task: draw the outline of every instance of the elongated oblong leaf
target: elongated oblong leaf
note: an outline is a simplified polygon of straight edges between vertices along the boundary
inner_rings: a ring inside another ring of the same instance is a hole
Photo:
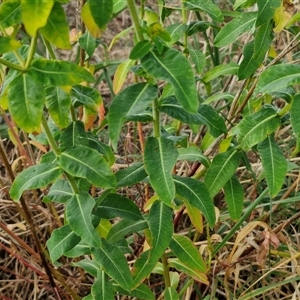
[[[61,153],[59,159],[59,163],[63,169],[71,175],[86,179],[93,184],[99,187],[108,188],[112,188],[116,186],[116,180],[114,175],[108,164],[104,158],[95,150],[82,146],[74,146]]]
[[[153,203],[153,204],[150,210],[148,221],[150,231],[152,236],[149,260],[153,261],[157,261],[162,255],[168,246],[172,237],[173,231],[172,212],[171,208],[166,205],[161,201],[157,201]]]
[[[182,198],[184,202],[188,202],[192,206],[196,207],[200,210],[207,220],[210,227],[213,227],[216,221],[215,210],[213,202],[208,189],[204,183],[192,178],[184,177],[174,176],[174,178],[176,189],[176,193]]]
[[[46,105],[52,118],[58,127],[59,126],[60,128],[64,128],[68,126],[69,122],[69,115],[71,103],[71,100],[70,95],[60,88],[58,87],[51,87],[53,88],[48,88],[46,91]]]
[[[56,180],[63,172],[61,168],[55,163],[51,163],[47,164],[40,164],[32,166],[26,169],[19,174],[16,178],[11,187],[10,191],[10,195],[14,201],[18,201],[25,190],[41,188],[46,186]]]
[[[65,252],[70,250],[73,248],[80,242],[81,238],[75,234],[75,232],[71,229],[69,225],[65,225],[55,230],[54,230],[51,235],[50,239],[47,242],[47,247],[49,251],[51,261],[54,262],[58,260]]]
[[[124,218],[130,220],[137,221],[143,219],[140,211],[137,205],[131,200],[118,194],[110,193],[102,200],[100,204],[95,211],[95,215],[96,215],[102,218],[109,219],[117,217]]]
[[[51,187],[48,193],[44,198],[43,201],[46,202],[52,201],[55,202],[61,203],[65,203],[73,196],[73,192],[70,185],[68,181],[63,179],[57,179]]]
[[[103,270],[99,270],[95,281],[93,285],[92,284],[91,292],[94,298],[94,299],[101,300],[114,300],[115,298],[115,291],[113,286],[108,277]]]
[[[215,46],[218,47],[222,47],[227,45],[233,42],[235,42],[240,35],[250,30],[253,26],[256,20],[257,14],[257,12],[246,12],[241,15],[235,19],[234,19],[225,25],[219,32],[216,37],[214,41]]]
[[[277,129],[280,124],[280,119],[277,115],[276,111],[271,108],[265,108],[255,113],[245,117],[237,126],[238,130],[238,134],[237,137],[243,150],[246,151],[263,140]]]
[[[223,15],[221,11],[217,5],[212,2],[214,1],[208,0],[209,1],[197,0],[188,0],[184,2],[184,3],[187,8],[191,10],[200,10],[208,14],[212,19],[213,20],[217,22],[222,22],[223,20]]]
[[[269,188],[270,194],[272,198],[276,196],[280,190],[284,182],[287,170],[287,161],[282,152],[280,148],[277,144],[275,140],[273,135],[269,135],[263,142],[259,143],[257,147],[262,160],[262,164],[264,169],[267,183]]]
[[[101,238],[92,224],[91,214],[95,204],[95,200],[86,192],[80,192],[80,194],[75,194],[68,202],[66,208],[66,218],[71,229],[83,240],[89,245],[93,247],[101,247]]]
[[[222,75],[235,75],[238,73],[239,65],[233,62],[231,62],[225,65],[220,65],[215,67],[209,71],[204,75],[203,80],[204,82],[208,82],[216,78],[218,78]]]
[[[119,285],[126,290],[130,290],[132,287],[132,277],[125,257],[122,252],[118,247],[113,245],[109,243],[102,239],[102,244],[101,248],[95,248],[91,250],[94,256],[96,261],[100,264],[108,275],[115,280],[116,280]]]
[[[180,148],[178,149],[179,155],[177,159],[179,160],[196,161],[200,161],[205,167],[209,167],[210,163],[209,159],[206,157],[198,147],[190,146],[191,147],[184,148]]]
[[[112,147],[116,150],[117,143],[122,126],[128,116],[134,115],[143,112],[149,104],[157,95],[158,90],[156,86],[150,85],[146,83],[139,83],[134,85],[133,85],[126,88],[119,94],[114,98],[109,111],[108,117],[109,131],[109,135],[112,141]]]
[[[180,261],[190,268],[201,273],[206,273],[207,271],[207,267],[203,259],[200,255],[199,251],[194,245],[190,239],[182,235],[177,234],[173,234],[173,236],[170,243],[170,248]]]
[[[136,298],[136,299],[147,300],[154,300],[155,298],[154,294],[153,293],[149,287],[145,284],[142,283],[142,284],[137,287],[129,292],[123,289],[118,285],[114,285],[116,291],[123,295],[125,295]]]
[[[71,50],[71,45],[69,39],[69,28],[64,10],[61,4],[57,2],[55,2],[53,6],[47,22],[46,26],[40,29],[40,33],[51,43],[55,45],[56,47],[69,50],[70,48]]]
[[[277,8],[280,6],[281,2],[280,0],[257,0],[258,13],[256,23],[256,27],[258,27],[264,23],[265,23],[271,20],[273,17]]]
[[[135,221],[123,219],[119,222],[113,225],[107,236],[107,240],[111,243],[114,243],[123,238],[127,235],[136,232],[138,232],[144,229],[148,228],[148,224],[146,220],[141,220]]]
[[[191,48],[189,48],[189,51],[190,57],[192,61],[195,65],[195,68],[198,74],[202,73],[203,69],[204,70],[206,63],[206,59],[205,55],[202,51]]]
[[[238,221],[242,213],[243,207],[244,194],[243,187],[235,176],[232,176],[229,180],[224,186],[225,200],[228,207],[229,214],[232,220],[234,221]]]
[[[135,60],[140,59],[146,55],[150,50],[152,46],[152,45],[150,41],[145,40],[136,44],[132,50],[129,57],[130,59]]]
[[[123,85],[126,79],[128,73],[130,69],[134,64],[134,60],[128,59],[119,64],[115,72],[113,82],[113,90],[115,94],[118,94],[122,88]]]
[[[117,183],[117,187],[128,186],[130,186],[139,182],[147,177],[147,174],[144,168],[144,167],[143,163],[137,163],[132,165],[127,168],[117,171],[116,175]]]
[[[197,111],[199,103],[198,100],[198,96],[195,83],[194,75],[190,64],[187,59],[182,53],[177,50],[173,49],[169,49],[162,54],[160,54],[155,51],[150,51],[147,55],[142,58],[141,63],[146,72],[152,76],[157,79],[162,79],[167,81],[173,86],[176,97],[185,110],[191,113],[195,113]]]
[[[264,93],[271,93],[295,84],[300,84],[300,65],[284,64],[278,64],[280,65],[275,65],[268,68],[263,72],[259,78],[255,91],[257,93],[261,92]]]
[[[47,86],[68,86],[78,84],[84,82],[94,82],[94,76],[85,69],[73,63],[66,61],[50,60],[42,58],[38,58],[33,60],[27,72],[30,75]]]
[[[23,73],[16,78],[10,83],[8,93],[8,102],[9,110],[13,118],[19,127],[28,132],[33,132],[35,131],[40,132],[40,128],[43,111],[43,107],[45,102],[45,93],[43,85],[27,74]]]
[[[73,262],[72,265],[74,266],[78,266],[85,270],[86,272],[90,274],[94,277],[97,277],[98,273],[98,272],[100,268],[99,264],[94,260],[88,259],[84,259],[77,262]]]
[[[54,4],[54,0],[21,0],[22,19],[26,29],[27,33],[31,35],[31,36],[35,36],[38,29],[45,26],[53,5]]]
[[[177,160],[178,152],[175,147],[173,142],[163,137],[157,138],[153,137],[149,137],[146,142],[144,156],[144,161],[146,172],[148,173],[151,185],[158,195],[161,200],[166,204],[170,205],[175,196],[175,187],[172,176],[172,170]]]
[[[240,160],[242,154],[234,149],[233,149],[226,152],[217,154],[214,158],[205,176],[204,183],[208,186],[211,197],[214,197],[224,186],[232,176],[239,164]]]
[[[78,40],[80,47],[84,49],[89,56],[90,57],[92,56],[96,48],[96,39],[87,31],[83,35],[82,34]]]
[[[179,300],[179,296],[176,291],[173,287],[169,287],[165,289],[164,294],[164,299],[167,300]]]
[[[193,278],[197,281],[203,283],[207,285],[209,285],[209,282],[207,277],[205,273],[200,273],[200,272],[188,267],[183,263],[177,259],[169,259],[169,267],[172,267],[184,273]]]

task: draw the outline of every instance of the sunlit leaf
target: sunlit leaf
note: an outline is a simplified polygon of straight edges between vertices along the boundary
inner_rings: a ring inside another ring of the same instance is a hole
[[[71,49],[71,45],[69,39],[69,27],[67,22],[65,13],[63,8],[60,3],[55,2],[53,6],[47,22],[46,26],[40,29],[40,33],[51,43],[55,45],[56,47],[69,50]]]
[[[77,235],[89,245],[95,247],[100,247],[101,243],[101,238],[92,224],[92,220],[91,215],[93,208],[95,204],[95,200],[86,192],[81,192],[78,194],[74,194],[71,199],[67,202],[66,211],[66,219],[68,223],[71,228]]]
[[[170,205],[175,196],[175,187],[172,176],[172,171],[176,162],[178,154],[177,150],[174,146],[173,142],[163,137],[157,138],[153,137],[149,137],[146,142],[144,156],[144,161],[146,172],[148,173],[151,185],[162,201],[168,205]]]
[[[69,225],[65,225],[61,227],[54,230],[51,235],[46,244],[49,251],[51,261],[54,262],[58,260],[65,252],[70,250],[73,248],[80,242],[81,238],[75,234],[72,230]]]
[[[7,28],[15,25],[21,23],[22,18],[21,13],[21,4],[19,1],[15,1],[11,0],[13,1],[3,1],[0,6],[0,23],[3,28]]]
[[[147,55],[142,58],[141,63],[146,72],[150,75],[157,79],[167,80],[173,86],[176,97],[185,110],[194,114],[197,110],[199,105],[197,92],[193,72],[190,64],[187,59],[182,53],[177,50],[173,49],[169,49],[162,54],[160,54],[155,51],[150,51]]]
[[[236,150],[233,149],[226,152],[217,154],[214,158],[205,176],[204,183],[208,186],[211,197],[214,197],[224,186],[230,179],[236,170],[239,164],[240,160],[242,154]]]
[[[102,31],[97,25],[92,16],[90,6],[89,0],[88,2],[86,2],[82,9],[81,14],[82,19],[84,23],[91,35],[95,38],[97,38],[101,36]]]
[[[233,62],[231,62],[225,65],[220,65],[215,67],[206,73],[205,74],[203,78],[204,83],[205,82],[208,82],[223,75],[236,75],[238,71],[239,65]]]
[[[50,164],[40,164],[32,166],[24,170],[17,176],[12,185],[10,191],[10,195],[13,200],[18,201],[25,190],[41,188],[46,186],[54,181],[62,174],[62,169],[55,163]]]
[[[54,5],[54,0],[21,0],[21,5],[22,19],[26,29],[27,33],[31,35],[31,36],[35,36],[38,29],[45,26],[47,22],[49,16],[53,5]]]
[[[126,60],[120,64],[119,65],[116,70],[114,75],[113,84],[113,90],[115,94],[118,94],[122,88],[123,85],[126,79],[128,73],[130,69],[134,64],[134,61],[130,59]]]
[[[282,152],[282,151],[276,142],[273,135],[269,135],[265,140],[258,144],[257,148],[261,156],[263,168],[265,172],[266,179],[269,189],[271,197],[274,198],[278,194],[281,189],[284,182],[287,171],[287,161]]]
[[[6,37],[0,36],[0,54],[4,54],[2,53],[13,51],[19,48],[22,44],[18,41],[9,37]]]
[[[275,25],[274,32],[278,33],[278,32],[282,31],[291,18],[295,10],[295,8],[292,2],[288,0],[282,0],[284,1],[279,1],[281,2],[280,5],[275,11],[273,19],[275,23]]]

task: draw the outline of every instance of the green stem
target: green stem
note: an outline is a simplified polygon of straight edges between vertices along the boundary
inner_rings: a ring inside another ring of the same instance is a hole
[[[34,56],[36,48],[38,36],[38,34],[37,34],[32,38],[30,47],[28,55],[25,66],[25,69],[28,69]]]
[[[137,9],[134,0],[127,0],[127,5],[130,12],[131,16],[134,26],[135,30],[138,40],[139,41],[145,40],[144,39],[142,32],[141,34],[140,25],[140,21],[138,15]]]
[[[171,282],[169,272],[168,262],[166,254],[164,253],[161,258],[163,266],[163,274],[165,283],[165,287],[167,288],[171,286]]]
[[[50,43],[44,38],[43,37],[43,41],[47,49],[52,60],[55,60],[56,58],[56,56],[54,52]]]
[[[287,113],[291,108],[292,106],[292,102],[288,104],[278,112],[278,116],[281,117]]]
[[[159,136],[160,138],[160,113],[158,108],[159,106],[157,97],[153,102],[153,114],[154,122],[153,120],[154,126],[154,136],[158,138]]]
[[[54,152],[56,156],[59,156],[59,149],[57,145],[51,132],[46,119],[44,115],[43,114],[42,121],[42,125],[44,129],[46,136],[51,148]]]
[[[4,59],[0,58],[0,64],[2,64],[10,68],[23,72],[25,71],[25,68],[19,65],[12,63],[11,62]]]
[[[216,247],[212,253],[211,257],[214,257],[218,252],[226,243],[236,232],[240,227],[244,221],[248,218],[253,211],[260,203],[267,194],[268,194],[269,190],[270,189],[266,188],[255,201],[250,204],[247,208],[246,212],[232,228],[230,231],[224,238]]]
[[[182,10],[182,23],[185,24],[187,23],[187,14],[184,3],[186,2],[186,0],[182,0],[181,6]],[[183,37],[183,43],[185,50],[187,47],[187,32],[184,32]]]

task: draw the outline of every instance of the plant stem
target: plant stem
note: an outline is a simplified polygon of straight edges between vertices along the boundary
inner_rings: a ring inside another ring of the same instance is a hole
[[[0,64],[2,64],[10,68],[23,72],[25,71],[25,68],[21,66],[10,62],[4,59],[0,58]]]
[[[127,0],[127,5],[130,12],[131,16],[134,26],[138,41],[140,41],[144,40],[143,34],[141,33],[140,26],[140,21],[138,15],[137,9],[134,0]]]
[[[187,14],[184,3],[185,5],[186,0],[182,0],[181,6],[182,12],[182,24],[186,24],[187,22],[187,15],[185,14]],[[187,32],[185,31],[183,35],[183,43],[185,50],[187,47]]]
[[[249,216],[260,202],[262,201],[264,197],[268,194],[269,190],[270,189],[266,188],[255,201],[250,204],[247,208],[246,212],[232,228],[229,232],[224,238],[216,247],[212,253],[211,257],[214,257],[218,252],[226,243],[235,233],[239,228],[242,224]]]
[[[37,34],[32,38],[30,47],[28,55],[25,66],[25,69],[28,69],[30,65],[32,60],[33,60],[36,48],[38,36],[38,34]]]
[[[56,59],[56,56],[54,52],[50,43],[44,38],[43,37],[43,41],[47,49],[52,60]]]
[[[49,127],[46,119],[44,115],[43,114],[42,120],[42,124],[49,143],[51,148],[54,152],[56,156],[59,156],[59,149],[54,139]]]
[[[169,272],[168,262],[166,254],[164,253],[161,258],[163,266],[163,274],[165,283],[165,287],[167,288],[171,286],[171,282]]]

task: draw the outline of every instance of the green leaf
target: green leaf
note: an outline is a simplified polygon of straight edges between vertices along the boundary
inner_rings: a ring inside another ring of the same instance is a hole
[[[57,229],[54,229],[51,235],[46,244],[49,251],[51,261],[54,263],[55,262],[67,251],[71,250],[73,248],[80,242],[81,238],[75,234],[72,230],[69,225],[65,225]]]
[[[287,161],[282,152],[282,151],[276,142],[273,135],[269,135],[265,140],[258,144],[257,148],[261,157],[263,168],[265,172],[266,179],[269,189],[271,197],[274,198],[278,194],[281,189],[284,182],[287,171]]]
[[[95,300],[95,298],[91,295],[93,294],[90,294],[82,298],[82,300]]]
[[[258,13],[256,23],[256,27],[258,27],[263,24],[269,22],[273,17],[275,13],[276,9],[280,7],[281,1],[279,0],[257,0]]]
[[[205,55],[202,51],[193,49],[194,48],[188,48],[190,57],[192,61],[195,65],[196,72],[199,74],[201,74],[203,71],[205,67],[206,63],[206,59]]]
[[[192,69],[190,64],[187,59],[182,53],[177,50],[173,49],[167,49],[163,54],[159,54],[155,51],[150,51],[147,55],[142,58],[141,63],[146,72],[150,75],[157,79],[165,80],[173,86],[176,97],[185,110],[191,113],[195,113],[197,110],[199,104],[195,81]]]
[[[208,190],[204,183],[192,178],[184,177],[174,176],[174,179],[176,188],[176,192],[185,203],[188,203],[194,207],[198,208],[203,214],[207,220],[208,224],[213,227],[216,221],[215,210],[213,202]]]
[[[146,141],[145,147],[144,158],[145,169],[149,176],[150,182],[153,188],[158,195],[161,200],[168,205],[170,205],[175,196],[175,188],[172,176],[172,171],[177,160],[178,152],[173,143],[173,142],[163,137],[157,138],[153,137],[149,137]]]
[[[261,26],[258,30],[255,36],[254,45],[254,52],[256,57],[264,56],[267,52],[271,46],[273,38],[274,37],[272,29],[273,29],[272,24],[273,26],[272,21]]]
[[[141,181],[147,177],[147,174],[144,168],[144,167],[143,163],[136,163],[124,169],[122,169],[116,172],[117,186],[117,187],[130,186],[131,186]]]
[[[206,273],[207,271],[207,267],[203,259],[200,255],[199,251],[195,246],[191,240],[185,236],[177,234],[175,234],[174,233],[169,246],[175,256],[183,263],[188,267],[197,271],[201,273]]]
[[[128,265],[125,257],[122,252],[118,247],[113,245],[109,243],[102,239],[102,248],[95,248],[91,250],[94,256],[96,261],[100,264],[108,275],[115,280],[116,280],[119,285],[126,290],[130,290],[132,287],[132,279]]]
[[[220,65],[215,67],[206,73],[205,74],[203,78],[204,83],[205,82],[208,82],[223,75],[237,75],[239,67],[239,65],[233,62],[231,62],[225,65]]]
[[[203,233],[204,226],[203,225],[203,218],[201,213],[199,209],[193,206],[187,201],[185,201],[184,205],[185,203],[186,210],[191,222],[195,228],[199,233]]]
[[[114,188],[116,185],[116,180],[114,175],[112,171],[106,161],[97,151],[84,146],[73,146],[61,153],[59,159],[59,163],[64,170],[73,176],[87,179],[91,183],[98,187],[107,188]]]
[[[63,151],[67,150],[71,147],[78,145],[84,146],[88,146],[89,145],[89,141],[87,137],[87,135],[84,129],[84,124],[80,121],[75,121],[70,124],[66,129],[61,132],[60,141],[59,139],[60,145],[60,150]]]
[[[96,278],[99,270],[100,268],[99,264],[94,260],[88,259],[84,259],[77,262],[72,262],[72,266],[77,266],[83,269],[88,273],[94,277]]]
[[[92,224],[91,214],[95,204],[94,198],[90,196],[87,192],[81,192],[78,194],[73,195],[71,199],[67,202],[66,211],[66,219],[69,225],[76,234],[84,241],[89,245],[93,247],[101,247],[101,238]]]
[[[11,114],[17,125],[27,132],[33,132],[35,131],[40,132],[40,128],[43,111],[43,108],[45,100],[45,93],[43,85],[27,74],[23,73],[16,78],[10,83],[8,93],[8,100],[9,110]]]
[[[138,232],[144,229],[148,228],[148,224],[146,220],[142,220],[134,221],[124,219],[113,225],[107,236],[107,239],[110,243],[114,243],[122,239],[127,235],[129,235],[135,232]]]
[[[113,14],[117,14],[123,10],[127,5],[127,1],[125,0],[113,0]]]
[[[36,35],[38,29],[45,26],[47,22],[49,16],[53,5],[54,5],[54,0],[21,0],[21,4],[22,18],[26,30],[29,35],[34,36]]]
[[[279,64],[270,67],[265,70],[260,76],[255,90],[256,93],[271,93],[295,84],[300,84],[300,66],[291,64]]]
[[[73,192],[70,185],[68,181],[63,179],[57,179],[51,187],[47,195],[44,197],[43,201],[46,202],[52,201],[55,202],[61,203],[65,203],[73,196]]]
[[[299,144],[300,138],[300,121],[299,123],[300,117],[300,94],[296,94],[293,99],[292,106],[290,111],[292,128],[294,133],[295,133],[297,139],[297,143]]]
[[[113,92],[116,94],[118,94],[122,88],[123,85],[126,79],[131,67],[134,65],[134,61],[130,59],[126,59],[126,60],[122,62],[118,65],[114,74],[113,85]]]
[[[11,26],[21,23],[22,19],[21,12],[21,3],[18,1],[11,0],[13,1],[5,1],[1,3],[0,8],[0,24],[3,28],[7,28]]]
[[[172,237],[173,231],[173,223],[172,212],[171,208],[166,205],[161,201],[155,201],[152,206],[150,210],[148,221],[150,231],[152,236],[149,256],[149,260],[157,262],[162,255],[168,247]]]
[[[65,256],[71,258],[78,258],[79,256],[86,255],[90,255],[91,253],[91,247],[88,245],[83,241],[82,241],[72,249],[64,253]]]
[[[89,57],[92,57],[93,53],[94,54],[97,44],[96,45],[96,40],[88,31],[79,37],[78,41],[81,48],[85,50]]]
[[[100,204],[96,209],[94,214],[101,218],[110,219],[117,217],[124,218],[130,220],[137,221],[143,219],[142,215],[137,205],[131,200],[118,194],[110,193],[102,200]]]
[[[94,82],[94,76],[85,69],[73,63],[66,61],[50,60],[42,58],[38,58],[33,60],[27,72],[30,75],[47,86],[68,86],[78,84],[84,82]]]
[[[193,278],[197,281],[204,284],[209,285],[209,282],[207,277],[206,274],[200,272],[188,267],[183,263],[177,259],[168,259],[169,267],[171,267],[176,269],[179,271],[180,271]]]
[[[103,270],[99,270],[94,283],[92,286],[91,290],[92,296],[93,294],[94,299],[101,300],[114,300],[115,298],[115,291],[113,286],[108,277]]]
[[[145,40],[137,43],[131,51],[129,58],[132,60],[135,60],[140,59],[146,55],[150,50],[152,46],[152,43],[149,41]]]
[[[53,6],[47,22],[46,26],[40,29],[40,32],[47,40],[58,48],[70,50],[72,47],[69,40],[70,39],[69,34],[69,28],[64,10],[61,4],[56,1]]]
[[[112,141],[112,147],[116,150],[120,132],[124,122],[125,122],[127,117],[133,115],[143,112],[149,104],[157,95],[158,90],[156,86],[150,85],[146,83],[139,83],[130,86],[126,88],[119,94],[113,99],[107,118],[108,118],[109,134],[110,138]]]
[[[152,270],[153,270],[157,263],[157,261],[153,260],[149,260],[149,254],[150,250],[149,250],[142,253],[139,258],[135,261],[134,265],[131,270],[133,278],[133,287],[136,287],[140,285],[145,278],[149,276]]]
[[[190,10],[202,11],[206,13],[211,17],[213,21],[218,22],[222,22],[223,20],[223,15],[219,7],[210,0],[206,1],[200,0],[186,0],[188,1],[184,2],[185,6]]]
[[[2,53],[13,51],[19,48],[22,44],[18,41],[9,37],[6,37],[0,36],[0,54],[4,54]]]
[[[216,37],[214,41],[214,45],[217,47],[222,47],[234,42],[238,39],[239,36],[248,31],[250,31],[254,24],[256,20],[257,14],[257,12],[245,12],[235,19],[234,19],[225,25],[219,32]]]
[[[165,289],[164,294],[164,299],[167,300],[179,300],[179,296],[176,291],[173,287],[169,287]]]
[[[91,14],[95,22],[99,28],[105,28],[106,24],[110,21],[112,15],[113,9],[113,0],[89,0],[89,2]]]
[[[237,126],[238,132],[237,138],[243,150],[246,151],[263,140],[278,128],[280,124],[280,119],[277,115],[276,111],[271,108],[265,108],[251,115],[247,116],[243,119],[240,122]]]
[[[236,222],[240,219],[243,210],[244,192],[243,187],[235,176],[232,176],[229,180],[224,186],[225,200],[228,207],[229,214],[231,219]]]
[[[200,105],[197,114],[191,114],[185,111],[173,96],[172,96],[165,99],[161,104],[159,110],[171,116],[176,119],[181,121],[185,123],[192,124],[200,125],[204,124],[208,126],[211,133],[214,137],[217,137],[223,133],[227,131],[223,118],[219,116],[217,112],[211,107],[207,105]]]
[[[62,128],[66,128],[69,124],[70,119],[69,116],[70,111],[71,101],[70,95],[60,88],[58,87],[52,87],[46,89],[46,105],[50,115],[58,127]]]
[[[189,25],[181,23],[175,23],[177,24],[173,24],[167,27],[166,26],[166,31],[168,32],[171,39],[172,40],[168,43],[172,45],[173,44],[181,39],[186,31],[187,31]]]
[[[210,164],[210,160],[205,156],[199,148],[194,146],[189,146],[191,147],[184,148],[180,148],[178,149],[179,155],[177,159],[178,160],[197,161],[201,162],[204,166],[208,168]]]
[[[85,107],[91,109],[95,114],[98,110],[99,105],[103,102],[102,98],[98,90],[95,90],[97,89],[86,86],[80,85],[76,85],[72,87],[71,94],[74,105],[76,107],[80,105],[84,105]]]
[[[56,180],[63,172],[61,168],[55,163],[50,163],[46,164],[40,164],[32,166],[24,170],[17,176],[12,185],[10,191],[10,196],[14,201],[18,201],[25,190],[34,189],[45,187],[49,184]]]
[[[230,179],[234,173],[237,168],[239,164],[242,153],[241,153],[234,149],[233,149],[226,152],[217,154],[214,158],[205,176],[204,183],[208,186],[211,197],[214,197],[224,186]]]
[[[114,285],[115,288],[117,292],[123,295],[126,295],[136,299],[152,300],[156,299],[155,298],[153,293],[147,285],[142,283],[142,284],[137,287],[133,290],[129,292],[123,289],[119,286],[118,285]]]

